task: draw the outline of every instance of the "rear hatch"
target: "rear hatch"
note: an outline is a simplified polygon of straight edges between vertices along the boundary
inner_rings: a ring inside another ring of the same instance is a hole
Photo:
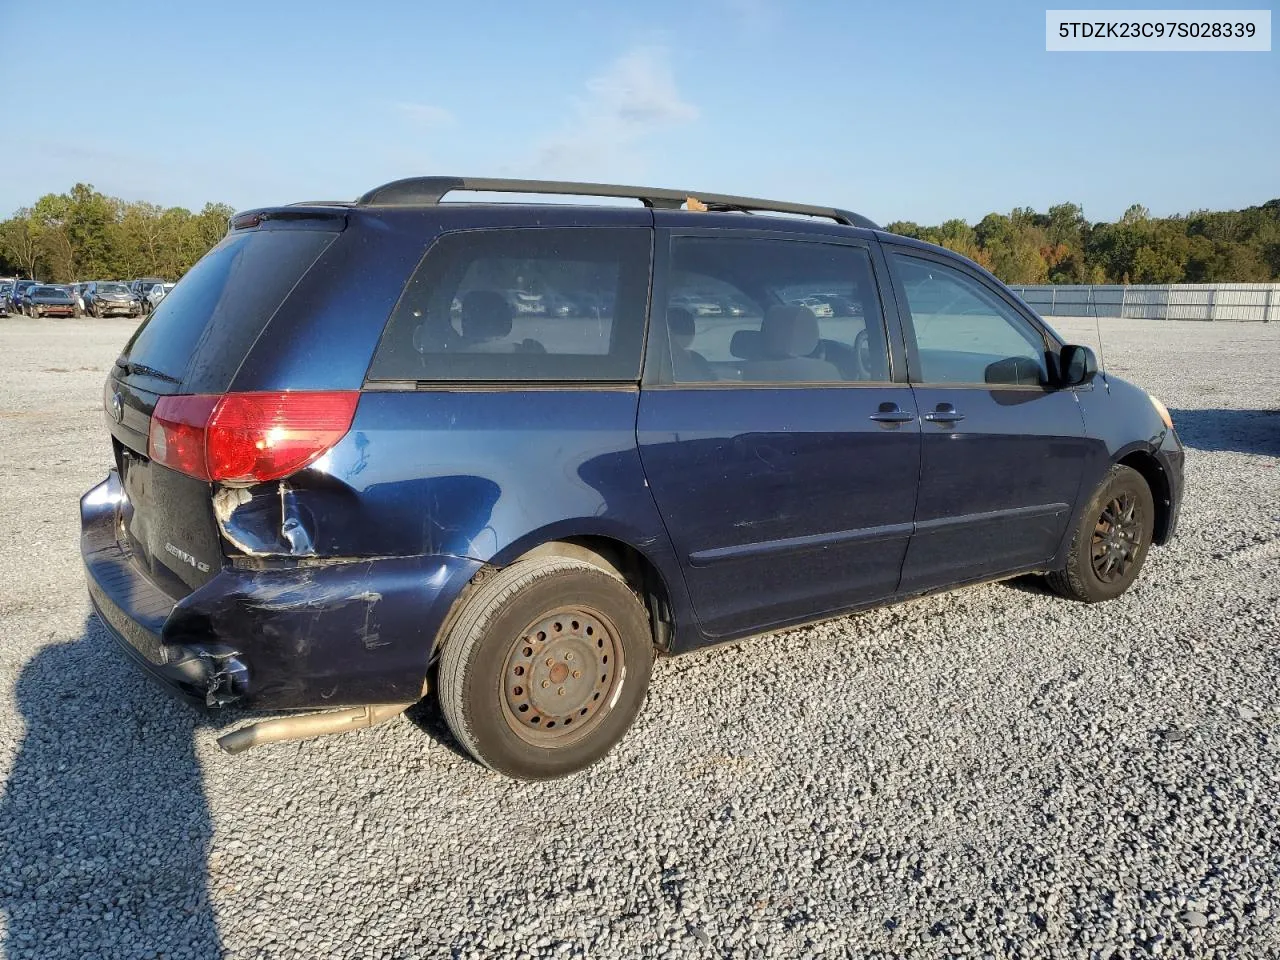
[[[214,577],[224,562],[209,482],[154,463],[147,453],[152,416],[162,397],[187,395],[225,395],[246,356],[284,300],[346,224],[341,214],[298,211],[267,212],[238,217],[235,228],[188,272],[133,335],[115,363],[105,385],[104,406],[125,498],[119,509],[118,534],[138,565],[168,594],[178,599]]]

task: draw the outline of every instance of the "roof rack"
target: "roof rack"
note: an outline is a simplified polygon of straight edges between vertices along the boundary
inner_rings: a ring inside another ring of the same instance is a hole
[[[464,191],[608,197],[638,199],[645,207],[661,209],[679,209],[691,199],[710,211],[771,212],[804,215],[831,219],[841,224],[869,229],[880,229],[873,221],[859,214],[842,209],[712,193],[597,183],[490,178],[436,176],[401,179],[372,189],[359,198],[357,206],[436,205],[449,192]]]

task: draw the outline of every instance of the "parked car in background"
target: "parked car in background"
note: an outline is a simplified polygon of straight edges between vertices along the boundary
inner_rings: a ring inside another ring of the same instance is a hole
[[[13,288],[11,299],[11,306],[12,312],[25,314],[25,296],[28,290],[38,285],[39,282],[31,279],[23,279],[15,281]]]
[[[725,311],[725,306],[713,296],[696,293],[678,295],[672,298],[672,305],[686,310],[695,317],[706,316],[721,316]]]
[[[130,291],[140,302],[145,304],[146,296],[153,286],[166,283],[162,278],[154,277],[146,277],[132,280],[128,285]]]
[[[27,290],[24,296],[24,306],[27,316],[34,318],[53,316],[69,317],[78,316],[80,312],[74,298],[66,287],[52,285],[35,285]]]
[[[834,310],[830,302],[825,298],[818,296],[808,296],[793,302],[808,309],[817,317],[822,318],[829,318],[834,316]]]
[[[12,300],[13,282],[0,283],[0,316],[8,316],[12,309]]]
[[[95,318],[103,318],[113,316],[121,316],[140,317],[144,312],[141,300],[133,294],[124,283],[117,281],[93,281],[86,285],[83,295],[86,311]]]
[[[517,314],[544,315],[548,310],[542,294],[522,289],[512,289],[505,292],[507,299]]]
[[[82,282],[79,282],[68,285],[68,290],[76,301],[80,313],[83,314],[85,310],[85,305],[83,297],[83,291],[86,284]]]
[[[581,196],[580,183],[420,178],[377,187],[352,204],[300,204],[243,213],[124,346],[104,385],[107,477],[81,498],[82,554],[92,604],[111,635],[148,673],[205,706],[323,712],[266,721],[222,736],[224,750],[372,725],[434,693],[458,743],[488,767],[526,780],[563,776],[601,759],[625,733],[644,703],[654,659],[974,583],[1036,574],[1066,599],[1112,601],[1135,583],[1150,548],[1173,536],[1183,493],[1183,450],[1167,409],[1142,389],[1100,370],[1090,348],[1068,343],[987,270],[946,249],[888,232],[850,211],[694,192],[705,203],[751,214],[674,209],[690,192],[600,185],[600,195],[643,200],[645,208],[438,202],[453,189]],[[613,303],[609,320],[520,312],[510,292],[524,288]],[[819,318],[796,298],[848,288],[862,311]],[[697,308],[711,292],[760,308],[739,317]],[[790,723],[795,703],[773,704],[765,687],[748,708]],[[804,652],[777,649],[766,671],[805,670]],[[731,652],[713,661],[717,670],[755,669]],[[1140,597],[1117,618],[1144,616]]]
[[[147,290],[143,298],[144,306],[148,312],[153,311],[170,291],[171,291],[176,284],[167,282],[154,284]]]

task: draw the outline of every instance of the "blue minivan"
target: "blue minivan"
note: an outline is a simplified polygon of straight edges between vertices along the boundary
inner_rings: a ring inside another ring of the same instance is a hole
[[[1090,603],[1115,598],[1135,580],[1149,548],[1172,537],[1182,494],[1183,453],[1166,408],[1139,388],[1099,371],[1089,348],[1066,344],[996,278],[954,252],[887,233],[849,211],[738,197],[608,185],[432,177],[392,182],[351,203],[310,203],[244,212],[129,339],[104,387],[114,469],[82,499],[82,548],[92,603],[109,631],[148,673],[201,704],[290,713],[225,735],[226,750],[368,726],[394,716],[433,691],[457,740],[484,765],[527,780],[565,775],[595,762],[622,737],[643,703],[654,658],[969,584],[1037,572],[1061,595]],[[635,206],[441,201],[452,190],[629,198]]]

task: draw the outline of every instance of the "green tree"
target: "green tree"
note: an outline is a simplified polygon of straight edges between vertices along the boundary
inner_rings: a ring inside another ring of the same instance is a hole
[[[0,224],[0,246],[6,259],[15,264],[24,277],[36,278],[41,249],[39,227],[28,208],[18,210],[14,217]]]

